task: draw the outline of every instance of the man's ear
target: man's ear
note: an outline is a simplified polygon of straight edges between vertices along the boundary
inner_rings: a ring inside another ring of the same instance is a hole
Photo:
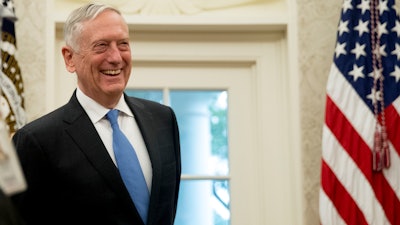
[[[69,73],[74,73],[76,69],[75,66],[73,59],[73,57],[74,51],[68,46],[63,46],[61,52],[62,50],[62,53],[64,60],[67,71],[71,72]]]

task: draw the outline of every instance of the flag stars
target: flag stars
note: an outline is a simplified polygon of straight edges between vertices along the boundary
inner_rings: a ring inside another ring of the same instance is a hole
[[[358,7],[357,8],[361,10],[362,13],[360,14],[363,14],[370,9],[370,0],[362,0],[360,4],[356,6]]]
[[[349,32],[348,25],[349,21],[343,21],[341,20],[338,27],[339,34],[340,36],[345,32],[349,33],[347,32]]]
[[[391,74],[390,72],[390,76],[393,76],[395,78],[396,82],[399,82],[400,78],[400,67],[396,65],[395,66],[394,70]]]
[[[380,14],[382,15],[385,11],[389,11],[388,2],[387,0],[385,1],[380,1],[379,6]]]
[[[391,52],[392,55],[396,55],[397,56],[397,60],[400,60],[400,45],[396,43],[395,45],[395,49]]]
[[[343,7],[343,13],[344,13],[348,10],[354,9],[353,8],[353,7],[351,3],[351,0],[345,0],[343,3],[342,9]]]
[[[367,99],[370,99],[372,102],[372,104],[376,104],[376,102],[380,100],[382,95],[381,95],[380,91],[376,91],[376,90],[372,88],[371,91],[371,92],[368,96],[367,94]]]
[[[358,67],[355,63],[353,66],[353,70],[349,72],[349,75],[353,77],[353,81],[356,82],[358,78],[363,78],[365,77],[362,71],[363,71],[364,67],[365,66]]]
[[[396,32],[397,33],[397,37],[400,37],[400,22],[397,20],[396,19],[395,26],[390,30]]]
[[[380,46],[379,50],[379,54],[382,56],[386,57],[387,55],[386,50],[385,52],[386,44],[385,44],[381,46]]]
[[[355,54],[356,58],[356,60],[360,58],[358,57],[365,56],[366,56],[365,47],[366,47],[365,43],[364,45],[361,45],[358,43],[357,42],[355,48],[351,50],[351,53]]]
[[[384,24],[378,23],[378,33],[380,38],[383,34],[388,34],[387,27],[386,29],[387,23],[386,21]]]
[[[335,55],[337,59],[341,54],[346,55],[346,53],[345,49],[346,43],[337,43],[335,49]]]
[[[360,18],[358,25],[354,27],[354,30],[357,30],[359,33],[360,38],[363,34],[364,33],[368,33],[369,31],[368,24],[370,23],[367,21],[363,22]]]
[[[387,55],[386,50],[385,52],[386,44],[383,45],[378,48],[378,47],[377,45],[373,52],[377,57],[381,56],[386,57]]]
[[[379,69],[375,68],[368,76],[373,78],[375,80],[380,78],[382,74],[383,70],[384,69]]]

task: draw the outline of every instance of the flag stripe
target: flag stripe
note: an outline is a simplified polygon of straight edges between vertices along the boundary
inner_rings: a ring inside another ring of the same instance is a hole
[[[327,94],[337,106],[352,125],[357,131],[362,138],[364,142],[366,142],[371,149],[373,145],[373,138],[375,123],[376,121],[372,113],[365,113],[370,111],[357,93],[344,77],[335,64],[332,64],[329,78],[327,88]],[[365,121],[372,121],[368,123]],[[330,112],[326,109],[327,113]]]
[[[323,130],[320,202],[320,224],[339,224],[343,222],[347,224],[400,224],[400,96],[400,19],[396,11],[395,0],[343,0],[341,16],[338,26],[336,47],[327,83],[325,117]],[[385,146],[389,148],[390,164],[389,168],[378,157],[377,164],[373,164],[374,156],[382,156],[381,159],[386,159]],[[383,141],[386,145],[380,145],[378,141]],[[375,172],[372,168],[379,168]]]
[[[343,221],[342,217],[339,215],[336,209],[335,205],[333,205],[331,199],[329,199],[327,195],[323,189],[320,192],[320,212],[321,224],[328,225],[346,225],[345,221]]]
[[[395,102],[385,110],[386,114],[386,120],[388,131],[388,137],[391,142],[390,150],[391,170],[384,170],[384,175],[388,182],[395,192],[397,199],[400,199],[400,173],[397,171],[400,171],[400,158],[399,154],[400,146],[400,135],[398,135],[400,131],[400,126],[397,124],[400,124],[400,118],[398,113],[400,98],[397,98]]]
[[[386,120],[388,135],[388,137],[397,153],[397,157],[400,153],[400,135],[398,135],[400,131],[400,126],[398,126],[400,123],[400,118],[398,113],[393,105],[391,105],[385,109]]]
[[[327,97],[326,110],[327,110],[326,117],[326,126],[330,129],[337,140],[343,148],[359,167],[346,171],[341,171],[341,173],[346,173],[353,170],[353,174],[356,170],[360,169],[372,187],[379,202],[381,202],[385,206],[385,212],[389,220],[394,224],[394,215],[393,210],[399,212],[400,212],[400,202],[393,190],[381,173],[373,173],[371,164],[372,158],[370,149],[360,137],[345,117],[341,113],[341,112],[331,100]],[[335,152],[329,151],[337,156],[341,154],[339,147],[335,147],[336,151]],[[364,200],[362,196],[357,196],[359,197],[358,201],[362,201]],[[350,183],[355,178],[350,178]],[[370,195],[371,200],[375,196]],[[329,138],[324,135],[324,139]],[[328,146],[332,147],[334,145],[330,144]],[[340,168],[344,168],[343,164]],[[355,187],[356,186],[352,186],[348,188]],[[364,187],[367,184],[363,184]]]
[[[332,202],[335,202],[335,207],[337,211],[346,223],[347,224],[357,224],[361,225],[368,224],[364,217],[362,213],[357,206],[357,203],[354,202],[352,198],[341,184],[341,183],[336,177],[327,164],[322,160],[322,175],[324,179],[322,181],[322,187],[328,198],[330,198]]]
[[[323,148],[323,159],[332,170],[337,178],[347,190],[365,216],[369,224],[375,219],[375,217],[381,218],[382,222],[379,224],[389,224],[386,220],[384,213],[379,203],[375,198],[374,190],[373,190],[363,172],[355,163],[352,158],[339,142],[331,131],[328,126],[325,126],[323,132],[324,146],[334,147],[337,151],[331,151],[330,148]],[[336,197],[341,198],[341,195],[333,191],[332,195],[339,195]],[[334,201],[334,203],[338,208],[342,207]],[[359,186],[353,184],[355,183],[359,184]],[[351,224],[358,224],[356,223],[348,223]],[[350,173],[347,171],[353,171]]]
[[[327,94],[344,115],[348,120],[357,132],[368,145],[370,149],[372,149],[373,143],[373,134],[376,121],[372,113],[363,113],[369,111],[366,105],[361,100],[361,99],[337,68],[335,64],[332,64],[327,89]],[[400,97],[394,101],[392,105],[386,108],[386,121],[389,139],[393,145],[390,149],[391,155],[390,153],[393,170],[388,171],[384,170],[385,177],[389,180],[390,186],[394,189],[398,199],[400,199],[400,173],[395,171],[400,171],[400,159],[399,155],[400,145],[399,125],[400,121],[399,113],[400,109]],[[371,121],[370,123],[366,123],[365,121]],[[333,119],[336,116],[332,115]],[[327,107],[327,114],[329,111]],[[362,157],[360,160],[364,160]]]

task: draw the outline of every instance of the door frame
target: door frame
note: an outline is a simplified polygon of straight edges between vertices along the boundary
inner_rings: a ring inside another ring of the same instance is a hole
[[[299,133],[297,78],[292,75],[290,67],[288,49],[289,44],[286,28],[281,26],[266,27],[257,25],[250,27],[226,25],[202,26],[191,27],[176,25],[150,26],[130,24],[132,34],[133,74],[128,84],[130,87],[151,88],[165,85],[162,78],[145,80],[135,78],[135,66],[159,68],[160,73],[154,76],[166,76],[162,73],[163,67],[169,67],[179,65],[186,67],[202,66],[211,68],[226,67],[235,67],[249,71],[250,90],[246,99],[250,108],[245,110],[247,117],[241,118],[241,112],[232,112],[227,116],[240,120],[241,130],[249,131],[244,133],[237,130],[230,130],[230,146],[236,146],[233,151],[238,154],[230,154],[230,165],[239,165],[231,168],[231,225],[250,224],[299,224],[301,216],[301,173]],[[54,94],[55,106],[65,103],[76,85],[75,75],[68,74],[65,70],[62,59],[56,50],[55,76],[53,89],[57,90]],[[203,79],[187,82],[179,76],[169,74],[169,80],[173,82],[173,86],[185,85],[190,89],[190,83],[195,84],[192,88],[198,88]],[[56,29],[55,49],[59,50],[63,41],[61,30]],[[208,79],[207,88],[213,88],[213,81]],[[244,137],[247,141],[231,142],[231,140],[243,140]],[[241,90],[235,90],[238,94]]]

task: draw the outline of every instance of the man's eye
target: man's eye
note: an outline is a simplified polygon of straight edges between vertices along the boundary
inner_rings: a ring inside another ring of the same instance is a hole
[[[101,51],[105,51],[107,48],[107,44],[103,43],[98,43],[100,44],[96,44],[94,47],[94,51],[98,51],[96,52]]]
[[[126,50],[130,48],[129,46],[129,42],[122,42],[119,44],[119,48],[122,50]]]

